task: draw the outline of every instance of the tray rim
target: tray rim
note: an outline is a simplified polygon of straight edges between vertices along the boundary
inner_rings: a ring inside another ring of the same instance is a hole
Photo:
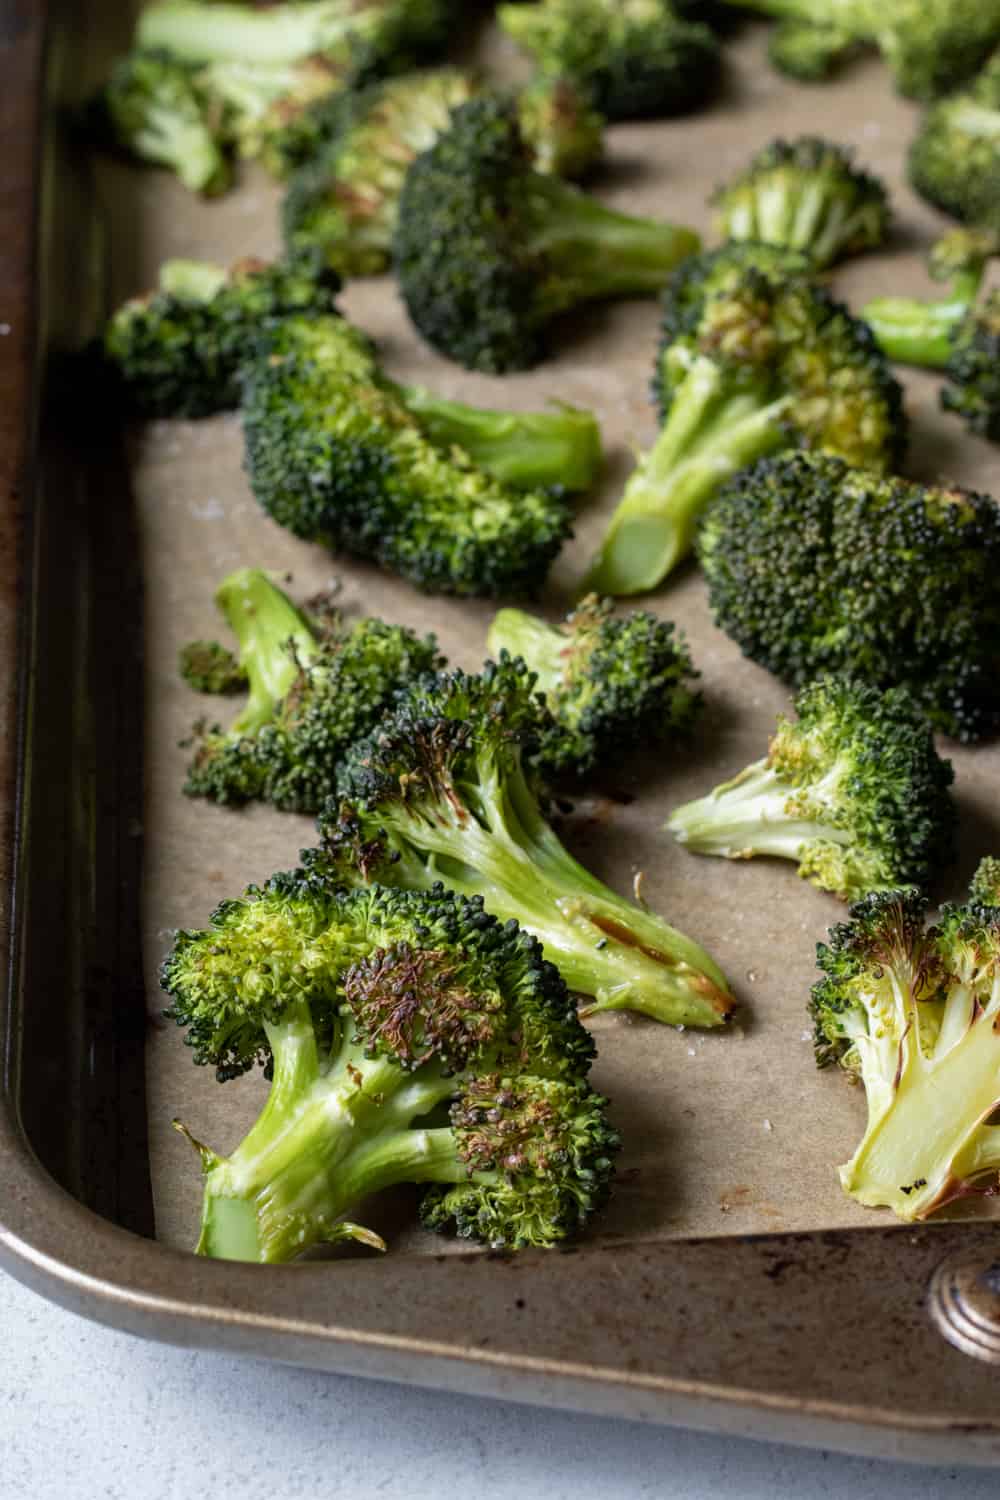
[[[985,1264],[1000,1259],[1000,1227],[951,1224],[692,1240],[584,1245],[570,1254],[431,1256],[385,1262],[275,1268],[209,1263],[134,1235],[80,1205],[41,1167],[19,1122],[11,1060],[17,1024],[17,952],[22,933],[18,865],[22,846],[29,691],[26,666],[31,626],[29,560],[24,525],[38,473],[37,433],[43,314],[39,294],[39,193],[47,43],[63,12],[47,0],[17,0],[0,24],[0,53],[8,86],[0,100],[0,129],[11,146],[3,195],[9,232],[0,250],[0,303],[18,314],[0,345],[0,786],[3,822],[0,826],[0,939],[8,961],[0,1008],[0,1266],[48,1298],[95,1320],[159,1341],[231,1350],[343,1373],[406,1381],[445,1389],[909,1460],[1000,1465],[1000,1421],[996,1371],[949,1346],[929,1320],[925,1287],[933,1270],[948,1256]],[[610,1259],[630,1263],[633,1288],[649,1284],[677,1300],[678,1338],[665,1363],[650,1320],[617,1307],[614,1327],[589,1325],[568,1342],[563,1307],[607,1305]],[[544,1296],[533,1327],[534,1352],[526,1348],[513,1289]],[[334,1276],[354,1316],[343,1324],[317,1317]],[[434,1339],[408,1325],[417,1314],[442,1331]],[[819,1349],[826,1351],[821,1380],[812,1368]],[[941,1390],[953,1392],[952,1404],[940,1409]]]

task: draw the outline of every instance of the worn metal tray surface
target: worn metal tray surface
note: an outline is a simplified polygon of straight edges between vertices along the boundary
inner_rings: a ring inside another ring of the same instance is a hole
[[[675,849],[659,830],[667,810],[758,755],[786,692],[713,628],[694,568],[652,602],[687,630],[709,706],[696,752],[629,767],[566,820],[565,838],[607,880],[625,890],[642,869],[647,900],[716,953],[740,991],[742,1018],[728,1035],[685,1034],[621,1016],[598,1018],[596,1082],[609,1094],[626,1143],[615,1200],[599,1228],[572,1252],[501,1259],[416,1232],[409,1195],[389,1196],[366,1216],[392,1240],[391,1255],[272,1269],[205,1262],[190,1255],[200,1191],[197,1163],[169,1123],[175,1115],[219,1149],[231,1147],[258,1110],[263,1084],[248,1079],[219,1091],[161,1020],[156,970],[172,927],[201,924],[218,898],[293,862],[312,825],[259,807],[239,815],[182,798],[183,738],[198,707],[174,675],[177,645],[214,630],[211,590],[229,568],[256,563],[289,575],[301,597],[339,576],[345,607],[433,628],[456,663],[478,666],[490,605],[425,599],[401,582],[299,543],[260,513],[242,475],[239,418],[116,431],[113,419],[81,429],[61,354],[82,342],[111,302],[147,286],[168,254],[227,258],[277,250],[276,188],[252,172],[229,199],[199,205],[163,174],[78,157],[60,136],[59,118],[129,33],[123,6],[53,4],[0,4],[5,155],[0,414],[4,492],[0,642],[5,662],[2,873],[10,881],[10,985],[0,1001],[0,1253],[14,1273],[78,1310],[152,1337],[523,1399],[905,1456],[987,1462],[1000,1458],[996,1360],[1000,1355],[1000,1232],[985,1209],[913,1231],[861,1210],[841,1195],[833,1165],[848,1155],[862,1128],[862,1095],[813,1067],[805,1011],[815,943],[841,909],[780,866],[699,860]],[[705,225],[705,189],[772,135],[820,129],[851,143],[896,189],[898,231],[892,251],[849,267],[836,284],[848,299],[924,282],[920,256],[936,222],[902,184],[901,158],[916,118],[873,61],[824,89],[793,88],[767,70],[759,31],[733,46],[727,95],[713,111],[685,121],[616,127],[599,193],[616,205]],[[581,507],[576,539],[557,566],[545,607],[559,612],[614,503],[634,447],[654,432],[646,391],[658,320],[654,304],[622,304],[573,320],[547,366],[506,382],[468,375],[428,352],[410,330],[389,279],[349,286],[343,308],[376,337],[392,372],[476,402],[535,407],[553,395],[593,407],[602,419],[609,457],[603,490]],[[909,471],[1000,489],[999,456],[937,411],[935,380],[907,377],[915,433]],[[963,856],[942,895],[958,893],[980,854],[997,847],[996,782],[1000,750],[953,748],[963,823]],[[516,64],[481,27],[477,44],[505,68]]]

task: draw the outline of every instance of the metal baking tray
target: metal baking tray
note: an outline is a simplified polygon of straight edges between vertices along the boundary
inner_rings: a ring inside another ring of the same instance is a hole
[[[842,1198],[832,1168],[861,1132],[861,1099],[836,1078],[816,1076],[803,1032],[813,944],[840,910],[783,868],[695,859],[671,848],[658,829],[666,808],[754,756],[786,694],[713,630],[694,569],[654,602],[685,627],[704,675],[709,711],[699,755],[623,771],[618,785],[580,804],[564,835],[604,877],[622,884],[641,865],[652,904],[711,946],[734,979],[745,1009],[735,1035],[700,1037],[617,1017],[599,1018],[597,1082],[611,1094],[627,1143],[616,1201],[589,1239],[567,1251],[506,1257],[460,1249],[403,1227],[410,1215],[389,1202],[393,1249],[387,1257],[272,1268],[214,1263],[189,1254],[199,1180],[168,1120],[179,1113],[203,1136],[223,1108],[232,1135],[256,1112],[260,1084],[245,1080],[222,1095],[159,1023],[154,967],[172,926],[203,921],[215,899],[292,860],[310,825],[260,808],[238,816],[179,798],[180,736],[193,708],[171,673],[176,643],[211,626],[210,584],[241,561],[292,571],[302,594],[337,571],[347,601],[419,625],[431,620],[457,661],[475,666],[489,606],[423,599],[399,582],[303,546],[260,515],[240,474],[238,418],[118,433],[112,420],[82,422],[66,356],[96,328],[110,301],[144,286],[166,253],[231,256],[274,249],[274,189],[254,177],[229,201],[204,209],[158,174],[81,158],[60,130],[61,111],[129,35],[127,8],[98,0],[0,0],[4,234],[0,257],[0,638],[4,697],[0,765],[0,860],[7,981],[0,999],[0,1263],[42,1293],[84,1314],[148,1337],[486,1395],[911,1459],[995,1463],[1000,1459],[1000,1225],[982,1216],[905,1228]],[[767,71],[754,29],[736,46],[726,106],[686,121],[616,128],[613,169],[597,187],[610,201],[703,224],[705,186],[772,134],[813,128],[853,141],[897,189],[901,222],[893,252],[852,266],[838,284],[846,296],[922,282],[919,253],[935,222],[900,186],[900,165],[914,110],[892,96],[879,65],[862,65],[829,89],[795,90]],[[657,321],[651,304],[628,304],[575,319],[554,362],[505,384],[467,375],[420,349],[386,280],[351,286],[343,306],[379,339],[393,371],[468,399],[538,406],[551,391],[597,408],[610,441],[606,488],[580,515],[577,542],[556,571],[550,604],[557,609],[629,465],[628,446],[652,435],[645,391]],[[915,433],[910,471],[998,489],[998,455],[936,412],[933,380],[908,379]],[[996,837],[997,748],[955,752],[966,842],[952,890]]]

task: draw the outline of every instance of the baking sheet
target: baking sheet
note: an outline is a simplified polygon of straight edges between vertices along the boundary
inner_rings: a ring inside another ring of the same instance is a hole
[[[707,707],[693,748],[622,768],[600,792],[581,801],[561,829],[571,849],[608,883],[626,893],[641,870],[648,904],[708,947],[730,976],[742,1009],[727,1033],[681,1032],[622,1014],[592,1020],[600,1051],[593,1079],[608,1095],[625,1143],[616,1194],[594,1235],[599,1240],[824,1228],[888,1222],[842,1196],[834,1167],[851,1153],[863,1129],[864,1097],[836,1074],[815,1072],[806,1011],[815,944],[844,910],[777,861],[736,864],[689,855],[659,830],[671,807],[703,792],[759,755],[788,696],[782,685],[750,662],[710,622],[702,580],[692,566],[644,603],[683,627],[702,675]],[[193,1068],[179,1031],[163,1022],[157,970],[175,927],[203,925],[216,901],[295,862],[299,848],[313,841],[311,820],[256,807],[234,812],[181,796],[190,724],[210,705],[176,678],[176,650],[189,638],[220,633],[211,594],[226,571],[250,564],[272,569],[300,599],[339,579],[344,607],[435,631],[453,663],[477,668],[494,604],[422,597],[403,581],[298,541],[263,515],[245,482],[239,417],[230,415],[197,423],[153,423],[128,436],[146,587],[147,723],[144,916],[149,1023],[148,1082],[152,1168],[158,1236],[172,1246],[192,1244],[201,1194],[197,1160],[169,1123],[175,1116],[218,1151],[233,1147],[258,1112],[266,1087],[257,1077],[217,1087],[210,1072]],[[877,61],[860,63],[830,86],[795,87],[767,68],[762,28],[730,45],[727,91],[712,110],[680,121],[619,125],[609,132],[608,164],[591,189],[612,206],[708,228],[705,192],[776,134],[819,132],[856,146],[861,160],[891,183],[898,217],[892,250],[848,265],[833,278],[837,291],[856,304],[887,290],[932,294],[920,257],[943,222],[903,186],[902,161],[918,112],[894,96]],[[576,534],[553,570],[542,611],[559,618],[615,504],[635,451],[656,433],[647,391],[657,339],[657,305],[637,302],[588,310],[563,326],[555,357],[536,371],[506,379],[474,375],[448,363],[418,342],[388,277],[353,283],[340,298],[343,311],[376,338],[389,374],[471,402],[531,410],[553,397],[591,407],[601,420],[608,459],[602,486],[580,504]],[[227,260],[278,253],[278,186],[248,170],[238,191],[216,203],[198,203],[167,175],[104,160],[96,171],[107,220],[113,299],[144,290],[169,255]],[[1000,454],[937,410],[937,377],[905,375],[914,433],[907,473],[1000,490]],[[1000,847],[994,789],[1000,751],[949,746],[958,776],[964,852],[940,893],[958,895],[981,854]],[[363,1217],[390,1237],[394,1254],[441,1253],[442,1241],[412,1228],[412,1197],[388,1194]],[[488,54],[507,72],[517,64],[503,43],[487,37]]]

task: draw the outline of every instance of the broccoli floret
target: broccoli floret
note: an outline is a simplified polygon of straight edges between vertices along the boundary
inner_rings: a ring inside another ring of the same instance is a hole
[[[941,389],[941,406],[964,417],[970,431],[1000,442],[1000,293],[991,292],[976,300],[988,260],[1000,251],[1000,237],[992,230],[957,229],[950,232],[932,251],[931,269],[938,279],[952,281],[948,296],[932,302],[913,298],[889,297],[872,300],[862,311],[880,346],[890,359],[944,371],[948,383]]]
[[[324,314],[333,310],[340,280],[333,272],[305,258],[270,265],[248,257],[227,270],[207,263],[181,260],[167,261],[161,268],[158,289],[127,302],[110,319],[103,338],[103,354],[133,412],[146,417],[202,417],[238,406],[241,393],[240,370],[265,330],[275,321],[293,313]]]
[[[181,677],[196,692],[212,695],[227,695],[241,692],[249,689],[249,678],[246,669],[229,650],[216,641],[197,640],[187,644],[180,650],[178,664]]]
[[[638,747],[654,747],[689,733],[703,702],[694,685],[697,676],[684,638],[671,623],[642,610],[615,619],[612,602],[591,595],[557,627],[515,608],[501,609],[490,626],[487,645],[493,657],[520,657],[534,674],[557,725],[557,734],[543,743],[538,762],[549,772],[582,776],[599,766],[606,766]]]
[[[802,80],[823,77],[846,56],[861,46],[879,48],[899,91],[908,97],[931,100],[975,73],[1000,38],[1000,0],[730,0],[734,4],[774,17],[780,24],[770,52],[774,63]]]
[[[231,168],[226,153],[225,134],[192,70],[162,53],[137,51],[117,60],[100,94],[87,106],[81,119],[81,129],[98,143],[120,149],[144,161],[170,169],[188,189],[211,196],[224,192],[231,184]]]
[[[989,856],[980,862],[970,887],[970,899],[973,905],[995,907],[1000,906],[1000,858]]]
[[[568,179],[580,179],[587,175],[601,159],[604,149],[604,117],[594,108],[587,87],[564,77],[551,77],[540,74],[519,91],[517,98],[518,118],[522,134],[532,154],[535,171]]]
[[[905,688],[879,689],[843,678],[825,678],[802,689],[795,702],[797,721],[781,718],[767,754],[706,796],[676,809],[666,824],[678,841],[698,853],[742,859],[765,855],[797,861],[800,878],[851,902],[873,891],[911,884],[926,887],[954,854],[955,811],[949,792],[954,776],[952,765],[937,754],[931,729],[922,711]]]
[[[517,491],[475,464],[464,449],[438,447],[406,405],[407,395],[381,375],[369,340],[341,319],[284,320],[247,371],[244,418],[249,476],[258,500],[274,519],[301,537],[380,563],[428,591],[483,595],[536,593],[571,526],[566,500],[549,490]]]
[[[664,422],[659,436],[630,478],[585,586],[612,596],[654,589],[691,550],[699,517],[727,478],[764,455],[799,445],[838,453],[852,463],[880,470],[895,467],[903,452],[906,432],[901,390],[875,345],[871,331],[811,280],[799,258],[779,249],[745,242],[688,261],[675,275],[667,290],[655,383]]]
[[[349,627],[335,615],[311,622],[260,569],[242,569],[223,580],[215,599],[240,645],[240,659],[249,683],[249,701],[230,729],[201,727],[184,791],[232,806],[257,798],[286,811],[317,812],[335,789],[335,766],[351,742],[372,730],[398,691],[410,678],[415,680],[443,664],[433,637],[418,638],[410,629],[364,618]]]
[[[716,230],[725,240],[763,242],[803,253],[820,269],[848,256],[882,245],[888,235],[891,217],[887,193],[882,181],[853,165],[851,150],[817,137],[805,136],[789,141],[778,139],[755,154],[746,169],[712,195]]]
[[[589,300],[658,292],[676,263],[699,247],[692,231],[620,215],[564,182],[531,170],[512,104],[492,95],[471,100],[454,114],[451,128],[411,165],[401,196],[393,253],[401,292],[415,325],[434,347],[466,367],[497,373],[528,367],[544,354],[546,326],[558,314]]]
[[[712,93],[720,74],[721,53],[717,39],[707,26],[681,19],[668,0],[542,0],[538,5],[508,4],[499,6],[498,17],[502,29],[530,55],[542,73],[579,80],[591,92],[595,107],[609,119],[650,118],[684,114],[701,106]]]
[[[338,795],[320,817],[321,848],[312,857],[317,872],[350,885],[368,881],[425,890],[439,880],[465,896],[482,895],[487,910],[503,920],[513,919],[537,935],[572,990],[593,998],[592,1011],[637,1010],[663,1022],[711,1027],[723,1024],[735,1005],[724,975],[703,950],[656,915],[618,896],[572,859],[544,818],[530,765],[537,750],[558,731],[536,690],[536,680],[521,660],[506,659],[473,677],[456,671],[418,685],[368,739],[356,743],[338,772]]]
[[[928,110],[909,151],[908,164],[910,183],[925,199],[948,214],[964,222],[1000,231],[1000,53],[996,54],[977,77],[963,89],[936,103]]]
[[[342,96],[352,80],[349,68],[320,56],[311,56],[295,62],[274,64],[225,61],[208,64],[196,74],[200,89],[216,110],[226,138],[242,158],[260,158],[265,167],[279,178],[287,175],[311,141],[310,123],[314,109]]]
[[[586,1077],[594,1050],[557,973],[528,934],[488,918],[479,903],[436,890],[428,894],[379,889],[337,892],[299,872],[278,876],[217,908],[207,929],[179,933],[160,977],[173,1002],[166,1014],[186,1031],[196,1062],[214,1064],[222,1080],[264,1061],[272,1079],[269,1101],[246,1137],[227,1158],[200,1146],[205,1193],[198,1254],[268,1263],[288,1261],[315,1244],[355,1238],[385,1248],[380,1239],[343,1218],[361,1199],[399,1183],[428,1184],[420,1209],[425,1224],[506,1249],[551,1246],[580,1231],[607,1196],[619,1140]]]
[[[955,1200],[997,1188],[1000,1171],[1000,1129],[989,1122],[1000,1104],[1000,907],[981,903],[978,882],[967,905],[944,907],[938,925],[925,929],[925,899],[913,888],[871,895],[851,909],[850,921],[832,929],[828,943],[818,947],[818,964],[825,977],[814,987],[811,1004],[819,1066],[837,1063],[865,1086],[869,1120],[860,1146],[839,1173],[846,1192],[865,1206],[889,1207],[903,1220],[922,1219]]]
[[[798,686],[828,672],[854,676],[880,687],[907,685],[935,727],[966,742],[1000,728],[1000,681],[997,674],[997,640],[1000,636],[1000,509],[990,497],[961,490],[930,487],[854,469],[833,456],[796,453],[764,462],[727,485],[711,509],[700,533],[699,550],[715,620],[751,658]]]

